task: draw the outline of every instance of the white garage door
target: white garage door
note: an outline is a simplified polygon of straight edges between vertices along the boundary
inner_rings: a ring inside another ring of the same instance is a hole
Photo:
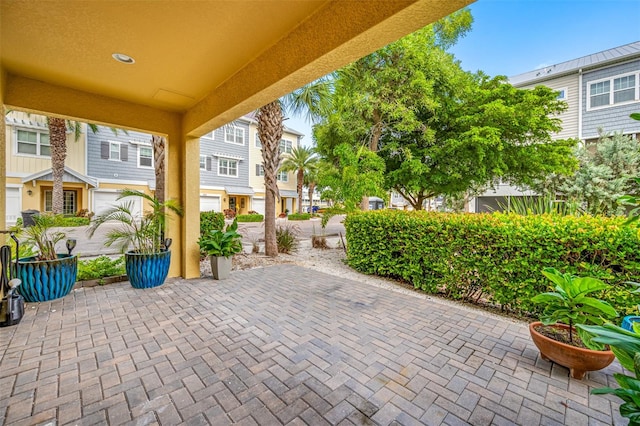
[[[18,217],[20,217],[21,208],[20,197],[20,188],[15,188],[8,187],[6,190],[6,222],[9,224],[15,224]]]
[[[297,213],[293,211],[293,198],[285,198],[286,202],[286,209],[288,209],[289,213]]]
[[[253,210],[263,215],[265,214],[265,199],[263,198],[253,198],[252,201],[252,206],[251,210]]]
[[[135,216],[141,216],[142,212],[142,199],[139,197],[127,197],[120,200],[116,200],[119,194],[118,192],[94,191],[94,204],[93,211],[96,215],[100,215],[109,209],[115,206],[133,201],[132,214]]]
[[[221,212],[220,197],[218,196],[200,196],[200,211],[203,212],[210,211]]]

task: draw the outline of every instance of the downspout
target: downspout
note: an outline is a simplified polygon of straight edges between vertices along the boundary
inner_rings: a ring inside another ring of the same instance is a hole
[[[583,69],[581,68],[579,69],[578,100],[578,138],[584,146],[584,142],[582,139],[582,126],[583,104],[583,86],[582,88],[583,80]]]

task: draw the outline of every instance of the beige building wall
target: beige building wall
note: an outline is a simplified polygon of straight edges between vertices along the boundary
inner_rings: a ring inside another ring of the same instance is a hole
[[[568,105],[568,110],[556,116],[562,120],[562,131],[552,136],[556,139],[578,138],[579,132],[579,78],[577,73],[529,85],[519,86],[522,88],[533,88],[539,85],[543,85],[555,90],[564,90],[565,96],[565,101]]]

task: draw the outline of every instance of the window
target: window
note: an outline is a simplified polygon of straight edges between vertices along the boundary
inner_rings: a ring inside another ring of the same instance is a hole
[[[258,148],[262,148],[262,145],[258,134],[256,131],[255,138],[255,147]]]
[[[561,88],[563,89],[558,89],[557,92],[558,93],[557,100],[567,100],[567,92],[568,92],[567,88]]]
[[[149,146],[139,146],[138,154],[138,167],[145,168],[153,168],[153,148]]]
[[[239,127],[233,126],[225,126],[225,141],[229,143],[233,143],[243,145],[244,143],[244,129]]]
[[[38,131],[34,131],[17,129],[16,133],[17,145],[17,154],[23,154],[41,156],[50,157],[51,153],[49,138],[48,133],[42,133]]]
[[[257,164],[256,167],[256,176],[264,176],[264,168],[262,164]]]
[[[237,177],[238,175],[237,160],[228,159],[220,158],[218,162],[218,174],[224,176],[228,176]]]
[[[279,149],[281,154],[282,153],[291,153],[292,151],[292,142],[287,140],[280,140]]]
[[[200,169],[202,170],[206,170],[206,156],[204,155],[200,155]]]
[[[63,193],[63,214],[75,214],[77,210],[76,207],[76,191],[64,190]],[[48,190],[44,192],[45,198],[45,212],[52,212],[52,190]]]
[[[288,182],[288,172],[284,171],[279,171],[277,174],[277,180],[281,182],[286,183]]]
[[[629,101],[633,101],[635,97],[635,75],[630,75],[614,79],[614,104]]]
[[[213,131],[208,133],[202,136],[203,138],[210,139],[215,139],[215,130]]]
[[[120,144],[116,142],[109,142],[109,159],[111,160],[120,161],[121,157],[120,156]]]
[[[589,108],[593,108],[609,106],[622,103],[638,101],[638,86],[639,74],[629,74],[591,83],[589,85]]]

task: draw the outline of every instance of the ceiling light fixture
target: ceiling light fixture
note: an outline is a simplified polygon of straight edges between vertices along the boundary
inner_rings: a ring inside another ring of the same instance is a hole
[[[135,60],[131,57],[125,54],[121,53],[115,53],[111,56],[117,61],[126,64],[131,64],[135,63]]]

